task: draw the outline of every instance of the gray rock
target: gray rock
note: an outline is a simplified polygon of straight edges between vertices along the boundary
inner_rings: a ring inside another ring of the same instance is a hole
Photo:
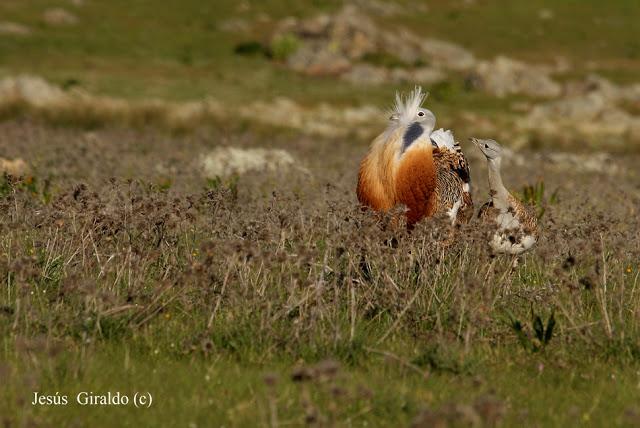
[[[256,148],[246,149],[231,147],[220,147],[202,156],[200,161],[203,174],[208,178],[225,177],[236,175],[241,175],[251,172],[285,172],[291,170],[299,170],[296,160],[287,152],[283,150],[275,149]]]
[[[518,129],[538,132],[562,138],[571,135],[579,135],[591,139],[596,139],[610,137],[624,137],[639,138],[640,117],[630,114],[617,105],[617,97],[610,90],[593,90],[585,94],[572,95],[562,99],[539,104],[533,107],[530,113],[517,121],[516,125]]]
[[[66,101],[68,97],[66,93],[59,88],[50,84],[40,77],[26,75],[22,75],[17,77],[10,77],[0,80],[0,102],[12,102],[17,101],[26,103],[36,107],[42,107],[59,103]]]
[[[43,14],[43,19],[46,24],[53,26],[65,26],[74,25],[78,23],[77,17],[63,8],[51,8],[46,10]]]
[[[549,72],[543,68],[531,65],[502,56],[498,56],[492,61],[480,61],[475,68],[478,83],[482,89],[498,97],[503,97],[513,94],[522,94],[537,97],[544,97],[551,98],[559,96],[562,92],[562,87],[549,76]]]
[[[475,57],[471,52],[460,46],[451,42],[435,39],[426,39],[419,44],[422,51],[429,59],[431,64],[436,64],[441,68],[460,71],[464,71],[472,69],[476,63]]]
[[[287,65],[294,70],[306,74],[316,76],[332,76],[339,75],[350,69],[352,64],[349,60],[339,53],[332,51],[321,45],[313,43],[304,45],[291,55],[287,60]]]
[[[438,83],[447,79],[447,76],[445,72],[437,68],[429,67],[420,67],[422,68],[417,68],[411,71],[409,81],[425,84],[433,84]]]
[[[378,67],[367,64],[357,64],[351,68],[351,70],[342,75],[342,79],[355,84],[360,84],[373,85],[385,83],[389,80],[389,71],[383,67]]]
[[[30,28],[22,24],[6,21],[2,21],[4,22],[0,22],[0,34],[20,36],[29,36],[32,32]]]
[[[280,22],[272,38],[273,41],[287,33],[293,34],[301,40],[303,46],[289,61],[289,66],[295,70],[310,74],[337,74],[346,73],[351,70],[351,66],[363,61],[367,55],[386,55],[395,57],[409,66],[421,62],[431,63],[442,69],[453,70],[467,70],[473,67],[475,60],[473,54],[460,46],[453,43],[434,39],[424,39],[405,29],[383,30],[361,8],[348,3],[334,15],[322,15],[302,20],[287,18]],[[365,73],[374,83],[379,81],[381,73],[370,68],[361,68],[356,70],[345,79],[354,81]],[[416,75],[429,82],[435,78],[434,71],[415,70]],[[387,75],[391,81],[398,81],[399,76],[404,79],[407,75],[402,72]]]
[[[24,176],[29,173],[30,169],[28,165],[22,158],[10,159],[0,158],[0,175],[6,173],[13,176],[18,177]]]

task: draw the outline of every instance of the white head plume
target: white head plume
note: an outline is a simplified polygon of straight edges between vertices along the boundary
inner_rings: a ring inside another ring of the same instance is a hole
[[[428,93],[423,93],[421,87],[416,86],[412,92],[406,97],[397,92],[396,91],[395,103],[391,111],[391,124],[397,126],[406,126],[413,122],[416,118],[417,113],[425,99],[428,97]]]

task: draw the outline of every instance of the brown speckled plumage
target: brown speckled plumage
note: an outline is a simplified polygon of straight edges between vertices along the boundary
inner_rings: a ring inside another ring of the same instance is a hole
[[[487,158],[489,170],[490,200],[479,209],[478,217],[486,224],[494,225],[496,230],[489,244],[494,251],[518,255],[529,250],[537,242],[539,235],[537,218],[533,210],[511,194],[503,185],[500,170],[502,150],[501,146],[493,140],[485,140],[471,139]]]
[[[456,150],[452,150],[445,148],[436,148],[433,152],[434,163],[436,167],[437,175],[437,183],[436,187],[437,203],[438,212],[446,212],[454,207],[456,203],[460,204],[455,217],[455,221],[465,223],[470,219],[473,214],[473,204],[470,192],[470,175],[468,165],[464,156],[458,145],[456,145]],[[466,191],[464,185],[467,184]]]

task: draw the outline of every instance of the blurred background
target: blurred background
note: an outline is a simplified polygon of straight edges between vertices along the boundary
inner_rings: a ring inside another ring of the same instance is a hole
[[[599,147],[619,151],[635,150],[640,140],[640,4],[633,0],[617,0],[604,3],[593,0],[539,0],[514,2],[509,0],[385,1],[376,0],[322,1],[199,1],[3,0],[0,4],[0,115],[10,117],[30,112],[53,122],[95,127],[109,122],[162,125],[186,130],[215,120],[245,126],[263,126],[291,129],[309,136],[369,138],[381,131],[396,90],[408,90],[418,83],[431,93],[428,103],[442,126],[452,127],[464,138],[471,134],[501,138],[512,147],[559,146],[575,149]]]

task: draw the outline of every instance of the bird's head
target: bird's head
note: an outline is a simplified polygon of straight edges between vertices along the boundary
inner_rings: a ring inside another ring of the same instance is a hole
[[[494,140],[490,139],[483,139],[471,138],[470,140],[475,144],[486,157],[489,160],[494,160],[499,159],[502,155],[502,146]]]
[[[423,93],[421,87],[416,87],[406,98],[397,93],[395,104],[391,112],[390,121],[390,130],[402,129],[403,141],[403,150],[407,148],[422,137],[425,141],[429,142],[429,136],[435,128],[436,122],[435,116],[430,110],[420,107],[428,95]]]

